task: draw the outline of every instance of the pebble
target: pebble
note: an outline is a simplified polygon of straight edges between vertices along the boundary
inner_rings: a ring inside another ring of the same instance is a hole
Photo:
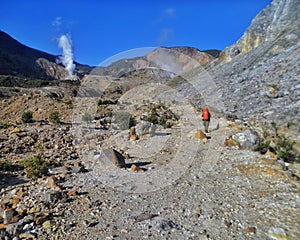
[[[287,240],[287,236],[285,230],[281,228],[275,227],[271,227],[268,231],[268,235],[271,239],[278,240]]]

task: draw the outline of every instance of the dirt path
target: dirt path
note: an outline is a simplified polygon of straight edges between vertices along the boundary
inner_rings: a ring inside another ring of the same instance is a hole
[[[224,137],[234,130],[230,127],[222,126],[218,130],[210,132],[211,138],[205,145],[201,140],[191,138],[195,125],[187,128],[177,128],[160,133],[151,137],[147,136],[138,142],[131,142],[127,140],[125,131],[108,140],[106,144],[124,145],[133,157],[130,161],[149,162],[145,167],[147,171],[140,173],[135,173],[130,170],[119,169],[108,174],[100,169],[94,168],[93,172],[78,174],[65,185],[75,186],[85,193],[79,199],[69,204],[56,224],[60,228],[54,235],[59,238],[82,239],[256,239],[300,239],[299,224],[299,193],[295,184],[279,165],[264,158],[256,152],[228,149],[224,147]],[[174,155],[174,150],[178,148],[178,144],[182,145]],[[214,120],[212,128],[219,122]]]

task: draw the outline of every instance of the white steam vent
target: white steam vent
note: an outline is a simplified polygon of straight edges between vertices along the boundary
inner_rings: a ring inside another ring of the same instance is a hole
[[[67,78],[67,79],[71,79],[73,78],[73,74],[76,66],[73,61],[73,57],[72,42],[70,36],[65,35],[61,35],[58,41],[59,42],[58,45],[61,49],[62,47],[63,53],[61,57],[60,55],[56,61],[58,63],[62,63],[67,71],[68,71],[69,75]]]

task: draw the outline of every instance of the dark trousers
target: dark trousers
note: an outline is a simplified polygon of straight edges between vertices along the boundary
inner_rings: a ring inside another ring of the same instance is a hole
[[[208,130],[210,122],[209,120],[203,120],[203,124],[205,129],[205,132],[208,133]]]

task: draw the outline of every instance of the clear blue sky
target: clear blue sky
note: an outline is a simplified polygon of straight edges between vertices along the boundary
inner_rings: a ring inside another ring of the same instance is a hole
[[[136,48],[164,46],[188,46],[195,47],[201,50],[210,49],[223,49],[237,41],[250,24],[252,19],[265,7],[270,4],[271,0],[196,0],[189,1],[175,0],[115,1],[51,0],[0,0],[1,13],[0,18],[0,29],[27,46],[53,54],[58,55],[62,52],[58,45],[58,39],[61,34],[69,34],[73,42],[75,61],[91,65],[96,65],[110,57],[121,52]]]

